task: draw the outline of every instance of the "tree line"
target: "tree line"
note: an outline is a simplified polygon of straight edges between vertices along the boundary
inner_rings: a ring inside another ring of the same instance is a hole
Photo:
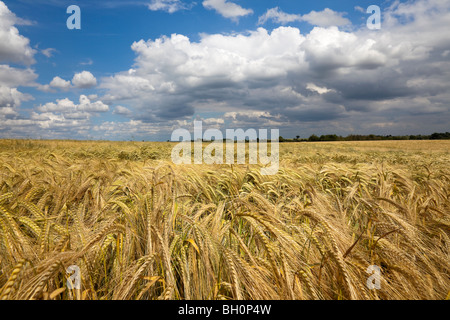
[[[443,133],[434,133],[430,135],[407,135],[399,136],[385,135],[387,136],[370,134],[371,135],[349,135],[345,137],[334,134],[324,135],[318,136],[313,134],[308,138],[301,138],[299,135],[292,139],[287,139],[280,136],[279,141],[282,142],[308,142],[331,141],[367,141],[390,140],[445,140],[450,139],[450,132]]]

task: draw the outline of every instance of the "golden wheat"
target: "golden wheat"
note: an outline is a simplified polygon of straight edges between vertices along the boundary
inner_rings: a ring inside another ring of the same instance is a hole
[[[139,143],[0,140],[0,299],[93,299],[392,299],[448,299],[450,284],[450,177],[448,168],[450,141],[306,143],[282,144],[280,148],[280,171],[274,176],[261,176],[258,165],[197,165],[175,166],[170,161],[172,143]],[[81,270],[82,289],[75,292],[66,289],[66,267],[76,264]],[[381,290],[370,290],[365,284],[370,275],[365,271],[372,264],[382,269]]]

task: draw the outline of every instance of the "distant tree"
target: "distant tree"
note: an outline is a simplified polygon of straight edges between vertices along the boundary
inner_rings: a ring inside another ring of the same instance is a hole
[[[332,135],[323,135],[318,139],[321,141],[336,141],[340,140],[338,136],[334,134]]]
[[[296,138],[292,140],[282,139],[286,142],[295,141],[307,141],[311,142],[324,141],[368,141],[391,140],[429,140],[427,139],[435,140],[450,139],[450,132],[446,132],[444,133],[434,133],[431,135],[410,135],[398,136],[386,135],[386,136],[370,134],[371,135],[355,135],[353,134],[346,137],[339,136],[335,134],[321,135],[319,138],[316,134],[311,135],[308,139],[304,139],[300,140],[300,136],[296,136]]]
[[[433,133],[430,137],[431,140],[449,139],[450,139],[450,133],[448,132],[444,133]]]

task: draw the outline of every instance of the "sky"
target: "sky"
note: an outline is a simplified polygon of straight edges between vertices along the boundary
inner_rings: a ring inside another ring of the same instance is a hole
[[[172,131],[182,128],[192,129],[194,119],[203,121],[203,129],[279,129],[281,137],[290,138],[298,136],[306,138],[313,134],[370,134],[393,135],[425,134],[450,131],[450,0],[393,1],[359,0],[322,1],[278,0],[129,0],[92,1],[84,0],[2,0],[0,4],[0,138],[127,140],[164,141],[170,139]],[[69,29],[66,22],[73,14],[66,11],[71,4],[80,7],[81,29]],[[366,9],[373,4],[381,9],[381,28],[369,28],[367,21],[373,14]]]

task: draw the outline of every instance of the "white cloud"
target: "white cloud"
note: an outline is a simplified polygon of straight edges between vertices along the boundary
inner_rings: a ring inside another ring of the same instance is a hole
[[[101,101],[91,102],[89,98],[85,95],[81,95],[79,99],[79,104],[76,104],[68,98],[62,99],[57,100],[56,103],[50,102],[40,106],[36,110],[43,113],[61,113],[65,115],[80,112],[84,112],[87,114],[92,113],[103,112],[107,112],[109,109],[108,105],[105,104]]]
[[[118,105],[120,106],[116,106],[113,112],[113,114],[121,115],[126,116],[130,116],[132,113],[133,112],[129,109],[125,107]]]
[[[206,126],[222,125],[226,122],[223,121],[225,120],[221,118],[209,118],[205,119],[202,119],[203,124],[208,125]]]
[[[101,101],[91,102],[89,98],[85,95],[81,95],[79,101],[80,103],[77,108],[80,111],[91,112],[89,113],[96,112],[105,112],[109,111],[109,107]]]
[[[43,112],[71,112],[76,110],[76,106],[70,99],[66,98],[65,99],[61,99],[57,100],[57,103],[49,102],[44,105],[37,108],[38,111]]]
[[[311,91],[316,92],[320,94],[323,94],[334,91],[334,90],[326,88],[327,87],[320,87],[316,85],[313,83],[308,83],[305,88]]]
[[[20,69],[11,67],[8,65],[0,65],[0,85],[11,87],[26,86],[34,86],[34,81],[39,77],[33,70],[28,68],[26,69]]]
[[[33,64],[35,61],[33,57],[36,51],[30,47],[29,43],[30,43],[29,39],[19,34],[18,29],[13,26],[21,21],[14,15],[2,1],[0,1],[0,62],[11,62],[22,63],[26,65]]]
[[[51,58],[52,57],[54,52],[57,52],[57,50],[53,48],[49,48],[41,50],[41,53],[47,57],[47,58]]]
[[[313,25],[319,26],[321,27],[338,26],[350,25],[352,23],[348,19],[343,17],[346,13],[339,13],[327,8],[320,12],[312,11],[309,13],[304,15],[296,14],[289,14],[282,11],[279,7],[275,7],[266,11],[266,13],[259,17],[258,21],[258,25],[263,25],[269,20],[273,22],[273,23],[284,24],[297,21],[305,21]]]
[[[244,117],[256,119],[263,117],[271,117],[271,115],[269,112],[259,111],[241,111],[239,112],[228,112],[224,114],[224,118],[230,118],[234,120],[236,120],[240,117]]]
[[[178,0],[151,0],[151,2],[148,6],[148,8],[152,11],[165,11],[169,13],[173,13],[177,11],[187,9],[187,7],[182,1]]]
[[[72,80],[72,83],[75,87],[84,89],[91,88],[97,85],[97,81],[96,79],[91,72],[87,71],[83,71],[83,72],[75,74]]]
[[[149,42],[140,41],[133,44],[132,49],[137,53],[136,66],[132,72],[126,71],[111,77],[102,79],[101,88],[108,89],[107,95],[101,99],[108,101],[125,101],[129,100],[129,104],[143,109],[152,108],[152,113],[146,112],[143,117],[157,116],[166,119],[191,115],[195,105],[213,96],[217,102],[222,98],[226,101],[229,93],[237,100],[240,94],[233,96],[232,91],[243,90],[251,83],[256,87],[267,86],[283,80],[289,72],[297,72],[307,65],[302,61],[299,47],[305,39],[300,33],[298,29],[281,27],[269,34],[265,29],[261,28],[247,35],[226,36],[222,35],[203,35],[200,43],[193,43],[185,36],[173,34],[170,38],[165,37]]]
[[[366,10],[360,6],[356,6],[354,7],[355,11],[357,11],[365,14],[366,12]]]
[[[34,56],[36,51],[31,48],[29,39],[19,34],[18,29],[13,25],[20,24],[29,26],[32,22],[18,18],[8,8],[4,2],[0,1],[0,63],[10,62],[28,65],[35,63]],[[21,69],[4,64],[0,64],[0,111],[1,117],[7,116],[10,117],[18,114],[16,108],[20,106],[23,101],[28,101],[34,98],[28,94],[25,94],[19,91],[17,87],[24,86],[38,86],[35,82],[38,76],[31,68]]]
[[[271,104],[275,97],[284,95],[283,90],[304,82],[302,86],[306,89],[308,73],[316,72],[320,75],[326,71],[340,70],[349,72],[353,69],[369,69],[381,66],[387,62],[390,53],[377,49],[375,40],[354,34],[340,31],[336,28],[316,28],[307,35],[302,35],[297,28],[281,27],[270,32],[262,28],[248,34],[226,35],[203,35],[199,42],[192,42],[185,36],[176,34],[151,41],[140,41],[133,44],[132,48],[137,54],[136,64],[134,70],[117,74],[113,77],[103,79],[101,86],[110,92],[103,98],[109,101],[133,100],[130,105],[149,107],[160,116],[172,117],[175,109],[183,116],[192,112],[192,107],[201,105],[203,101],[215,105],[219,102],[225,102],[229,105],[240,104],[244,94],[248,104],[260,105],[258,95],[265,94],[266,88],[274,88],[267,99]],[[281,100],[298,100],[303,96],[299,95],[285,96]],[[208,97],[216,97],[211,101],[207,101]],[[392,47],[393,52],[399,48]]]
[[[53,138],[57,137],[68,138],[77,135],[85,138],[89,131],[93,126],[91,122],[92,116],[108,111],[109,107],[101,101],[91,102],[90,99],[82,94],[79,99],[79,105],[67,98],[57,100],[56,103],[50,102],[40,106],[33,111],[29,119],[0,119],[0,125],[5,125],[10,128],[10,132],[14,133],[18,136],[31,135],[39,135],[46,138]]]
[[[94,63],[92,59],[88,58],[90,59],[88,59],[85,61],[78,63],[81,65],[93,65],[93,63]]]
[[[20,106],[22,101],[28,101],[32,99],[31,95],[24,94],[20,92],[15,88],[11,88],[4,86],[0,86],[0,110],[4,108],[8,108],[9,110],[16,107]]]
[[[130,75],[126,74],[117,74],[113,77],[103,79],[103,83],[101,87],[110,89],[114,88],[107,96],[109,100],[121,100],[138,96],[145,92],[149,93],[155,90],[151,83],[151,80],[137,76]]]
[[[21,93],[16,87],[23,86],[35,86],[34,80],[38,77],[33,70],[29,69],[19,69],[11,67],[7,65],[0,65],[0,109],[5,107],[12,108],[20,106],[22,101],[28,101],[33,99],[30,95]]]
[[[224,17],[236,20],[241,17],[249,15],[253,13],[253,10],[244,8],[236,4],[236,3],[225,0],[203,0],[203,5],[206,9],[210,10],[214,10],[220,14]]]
[[[55,88],[66,91],[67,90],[71,88],[71,85],[70,81],[67,81],[57,76],[53,78],[49,85],[50,87]]]
[[[328,70],[330,71],[339,69],[343,72],[352,72],[351,68],[369,69],[380,67],[388,63],[397,64],[397,60],[391,58],[396,55],[396,50],[401,50],[402,44],[397,44],[393,43],[390,48],[380,48],[377,44],[376,40],[363,34],[350,33],[341,31],[336,27],[324,28],[315,27],[307,36],[302,48],[304,51],[306,60],[308,61],[311,69],[324,72]],[[405,51],[404,60],[408,57]]]
[[[17,116],[18,114],[14,108],[10,107],[0,107],[0,119],[4,118],[13,117]],[[2,97],[0,95],[0,106],[2,102],[1,101]],[[1,88],[0,86],[0,90],[1,92]]]
[[[82,130],[85,130],[90,128],[89,118],[91,114],[84,112],[79,112],[75,111],[68,113],[58,113],[48,112],[40,113],[32,112],[30,119],[30,123],[19,123],[18,125],[32,126],[31,130],[34,130],[42,134],[47,137],[58,136],[58,133],[62,133],[66,136],[71,134],[72,135]]]
[[[283,24],[284,24],[297,21],[301,21],[301,15],[293,14],[289,14],[282,11],[279,7],[275,7],[275,8],[268,9],[266,13],[258,18],[258,25],[262,25],[266,23],[266,22],[270,20],[276,23]]]
[[[125,122],[116,122],[106,121],[100,124],[93,127],[92,129],[103,137],[109,139],[116,139],[148,137],[157,134],[162,130],[168,132],[174,129],[162,124],[157,127],[153,124],[147,123],[137,120],[132,120]]]
[[[352,23],[347,18],[343,17],[345,13],[336,12],[328,8],[327,8],[322,11],[318,12],[316,11],[312,11],[308,14],[302,15],[302,20],[314,25],[322,27],[335,26],[340,26],[349,25]]]

